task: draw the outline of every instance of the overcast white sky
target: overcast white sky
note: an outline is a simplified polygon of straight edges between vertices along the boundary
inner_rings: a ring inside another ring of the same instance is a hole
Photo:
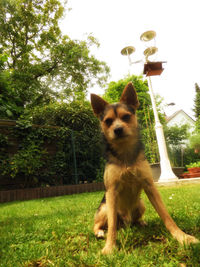
[[[166,103],[173,102],[177,104],[172,108],[164,110],[169,114],[181,108],[191,116],[193,115],[192,109],[195,92],[194,85],[196,81],[200,86],[200,5],[200,0],[113,0],[68,0],[67,7],[72,9],[66,16],[62,23],[62,27],[63,33],[68,35],[73,39],[85,39],[86,34],[92,33],[100,43],[100,48],[96,49],[92,51],[98,59],[105,61],[111,69],[111,76],[109,81],[117,81],[124,78],[128,74],[129,70],[131,74],[140,74],[143,70],[142,64],[132,65],[131,69],[129,68],[128,59],[120,53],[121,49],[128,45],[134,46],[137,50],[132,56],[133,61],[143,58],[143,52],[148,43],[140,42],[140,35],[147,30],[153,30],[157,32],[156,41],[156,45],[159,49],[155,59],[167,61],[164,71],[161,76],[156,76],[152,77],[152,81],[154,92],[161,95]],[[99,91],[97,87],[92,89],[92,92],[103,94],[103,90]]]

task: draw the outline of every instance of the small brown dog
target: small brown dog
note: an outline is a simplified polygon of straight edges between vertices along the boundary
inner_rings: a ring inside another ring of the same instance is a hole
[[[123,92],[119,103],[115,104],[109,104],[99,96],[91,93],[91,103],[94,113],[100,120],[101,128],[107,144],[107,162],[104,174],[104,181],[106,189],[106,193],[95,216],[94,232],[97,237],[104,237],[104,230],[108,228],[107,240],[105,246],[102,251],[103,255],[111,253],[116,243],[117,226],[121,225],[129,225],[135,223],[139,223],[144,226],[146,224],[142,219],[145,209],[144,205],[140,197],[143,188],[153,206],[174,238],[176,238],[181,244],[197,243],[198,241],[195,237],[188,235],[179,229],[167,211],[160,196],[154,184],[150,167],[145,157],[143,147],[140,140],[137,119],[135,114],[139,104],[136,92],[132,83],[128,83]]]

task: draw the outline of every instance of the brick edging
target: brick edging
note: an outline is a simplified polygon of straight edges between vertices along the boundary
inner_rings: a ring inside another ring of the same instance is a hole
[[[27,200],[43,198],[59,196],[66,195],[82,193],[87,192],[92,192],[104,190],[104,186],[103,182],[99,182],[101,183],[93,183],[83,184],[73,185],[55,186],[51,187],[20,189],[14,190],[0,191],[0,203],[2,203],[20,200]]]

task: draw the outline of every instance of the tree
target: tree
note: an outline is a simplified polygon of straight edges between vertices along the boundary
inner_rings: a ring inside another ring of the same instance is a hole
[[[19,100],[15,90],[12,88],[10,80],[11,75],[9,70],[6,70],[4,69],[5,63],[7,60],[7,56],[2,54],[2,56],[0,53],[0,110],[1,118],[4,119],[14,116],[22,111],[20,107],[18,107]]]
[[[116,82],[111,82],[105,92],[104,98],[110,103],[114,103],[119,101],[121,95],[124,88],[127,84],[128,82],[132,81],[137,92],[140,105],[138,111],[138,117],[140,124],[140,126],[144,126],[145,124],[144,108],[150,108],[151,106],[151,102],[150,97],[148,93],[148,86],[147,81],[142,81],[142,77],[133,75],[129,76],[122,80],[120,80]],[[153,120],[153,114],[151,111],[151,117]]]
[[[170,159],[173,166],[185,166],[190,163],[198,160],[198,153],[196,154],[194,153],[199,152],[200,147],[199,144],[200,139],[200,135],[193,133],[191,136],[189,132],[188,133],[189,126],[187,124],[180,126],[176,125],[169,127],[165,126],[164,128],[168,149]],[[189,138],[189,143],[188,141]]]
[[[86,41],[71,40],[68,36],[63,36],[59,27],[59,20],[63,17],[65,5],[58,0],[1,0],[0,5],[0,54],[7,55],[8,59],[4,65],[4,70],[10,72],[10,86],[17,96],[18,100],[17,106],[23,109],[28,106],[35,106],[42,103],[48,103],[54,98],[58,96],[58,89],[62,90],[65,98],[76,98],[78,94],[85,95],[88,87],[93,82],[97,82],[100,84],[105,81],[109,70],[105,63],[98,60],[90,54],[90,45],[99,45],[95,38],[90,35]],[[4,94],[4,90],[0,90],[0,95]]]
[[[180,146],[185,144],[185,142],[188,138],[189,137],[188,130],[188,125],[186,124],[180,126],[176,125],[169,127],[165,126],[165,137],[168,145],[172,146],[173,147],[180,147]]]
[[[196,119],[199,119],[200,115],[200,88],[196,82],[195,84],[195,93],[196,91],[194,102],[194,106],[193,110],[195,114]]]
[[[151,101],[148,91],[148,87],[147,80],[143,81],[142,76],[137,76],[133,75],[125,78],[116,82],[111,82],[105,92],[104,98],[110,103],[118,102],[124,88],[128,82],[132,81],[137,92],[140,105],[137,111],[137,115],[139,123],[141,130],[141,138],[145,146],[145,154],[150,163],[158,162],[158,158],[159,158],[155,132],[154,127],[154,117],[152,108]]]
[[[190,138],[189,140],[190,142],[190,147],[194,149],[196,153],[199,153],[200,151],[200,131],[196,131]]]

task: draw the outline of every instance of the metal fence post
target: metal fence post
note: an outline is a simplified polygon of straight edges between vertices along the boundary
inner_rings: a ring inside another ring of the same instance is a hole
[[[72,129],[71,131],[71,135],[72,147],[73,157],[74,169],[75,183],[78,184],[78,176],[77,167],[76,154],[75,149],[74,134]]]

